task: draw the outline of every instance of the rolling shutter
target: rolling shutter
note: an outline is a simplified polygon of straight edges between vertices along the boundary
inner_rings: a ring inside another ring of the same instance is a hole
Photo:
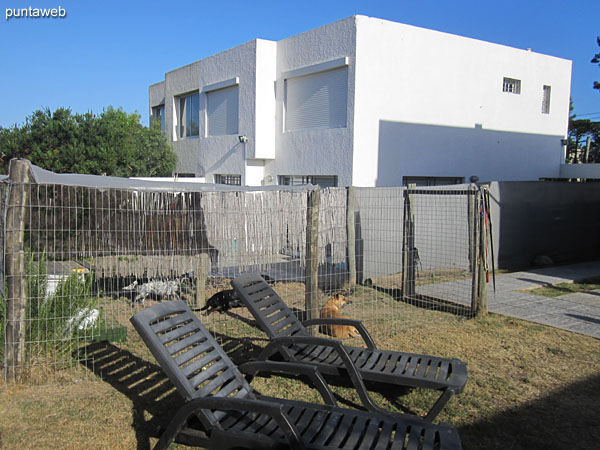
[[[339,128],[346,127],[347,113],[348,68],[341,68],[288,79],[285,80],[285,131],[312,128]]]
[[[207,134],[211,136],[230,135],[238,133],[238,85],[207,92],[207,124],[208,130]]]

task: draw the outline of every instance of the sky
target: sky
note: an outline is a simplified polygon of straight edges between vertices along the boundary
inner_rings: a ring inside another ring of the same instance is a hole
[[[533,51],[571,60],[573,64],[571,95],[578,118],[600,119],[600,91],[592,89],[594,80],[600,81],[600,67],[589,62],[600,51],[595,38],[600,35],[600,0],[385,0],[291,0],[165,1],[62,0],[48,1],[1,0],[0,10],[0,127],[9,127],[23,122],[36,109],[66,107],[77,113],[92,112],[99,115],[107,106],[121,107],[128,112],[139,112],[144,124],[148,124],[148,86],[163,79],[166,72],[254,39],[279,40],[355,14],[375,17]],[[64,18],[5,18],[10,10],[17,8],[59,8],[67,12]]]

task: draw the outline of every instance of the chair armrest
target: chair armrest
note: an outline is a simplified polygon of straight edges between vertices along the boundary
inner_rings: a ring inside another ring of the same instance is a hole
[[[298,374],[307,376],[312,384],[319,392],[324,400],[325,404],[333,406],[338,406],[335,398],[330,388],[327,384],[316,366],[301,363],[289,362],[259,361],[251,361],[239,365],[238,368],[241,372],[250,376],[249,383],[258,372],[267,372],[277,374],[298,375]]]
[[[283,405],[273,402],[256,399],[241,399],[211,396],[199,398],[190,401],[184,405],[179,409],[167,428],[156,445],[154,449],[166,449],[174,440],[186,423],[188,419],[198,411],[202,409],[213,410],[230,410],[252,412],[268,415],[273,418],[285,436],[290,447],[296,450],[303,450],[305,448],[300,439],[300,435],[288,418],[283,409]]]
[[[377,406],[372,400],[364,384],[364,382],[360,373],[351,359],[343,345],[340,341],[331,339],[307,336],[286,336],[284,337],[278,337],[271,340],[258,357],[259,360],[265,361],[273,354],[279,351],[280,347],[287,347],[300,344],[315,345],[331,347],[338,355],[347,371],[351,381],[359,396],[363,405],[367,410],[387,414],[391,413]]]
[[[360,320],[345,318],[315,318],[313,319],[309,319],[302,322],[305,327],[319,325],[332,324],[345,325],[349,325],[353,326],[357,329],[366,345],[370,350],[376,350],[377,348],[375,343],[370,334],[364,325]]]

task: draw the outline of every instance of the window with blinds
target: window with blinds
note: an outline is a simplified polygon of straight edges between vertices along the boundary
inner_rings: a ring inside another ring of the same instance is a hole
[[[347,123],[348,67],[340,68],[287,79],[285,81],[285,131],[315,128],[341,128],[346,127]]]
[[[207,106],[207,136],[233,135],[238,133],[238,111],[239,107],[238,92],[238,85],[228,87],[212,91],[206,92]]]

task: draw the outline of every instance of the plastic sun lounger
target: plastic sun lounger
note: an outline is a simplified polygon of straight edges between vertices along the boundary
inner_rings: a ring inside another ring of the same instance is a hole
[[[160,303],[139,312],[130,320],[170,380],[185,400],[185,404],[176,412],[155,448],[166,449],[172,441],[213,449],[247,448],[252,449],[417,449],[461,450],[461,445],[457,431],[449,425],[430,423],[414,416],[339,408],[330,389],[314,366],[283,362],[251,362],[240,365],[239,370],[186,304],[181,300]],[[321,394],[324,404],[309,403],[261,396],[252,389],[240,370],[252,375],[263,371],[307,376]]]
[[[357,375],[365,381],[415,388],[432,389],[442,391],[440,396],[425,417],[429,422],[435,418],[453,395],[461,393],[467,381],[467,371],[466,364],[458,359],[450,359],[404,352],[378,349],[369,333],[360,321],[351,319],[331,318],[312,319],[301,322],[275,291],[264,280],[259,274],[247,273],[234,279],[231,283],[239,297],[254,317],[260,328],[267,334],[271,341],[265,348],[258,359],[267,360],[278,353],[287,361],[304,363],[315,365],[324,376],[349,378],[362,396],[360,388],[355,379]],[[367,347],[355,347],[344,345],[336,339],[312,337],[306,327],[326,324],[352,325],[358,330]],[[363,399],[363,403],[370,402],[370,399]]]

